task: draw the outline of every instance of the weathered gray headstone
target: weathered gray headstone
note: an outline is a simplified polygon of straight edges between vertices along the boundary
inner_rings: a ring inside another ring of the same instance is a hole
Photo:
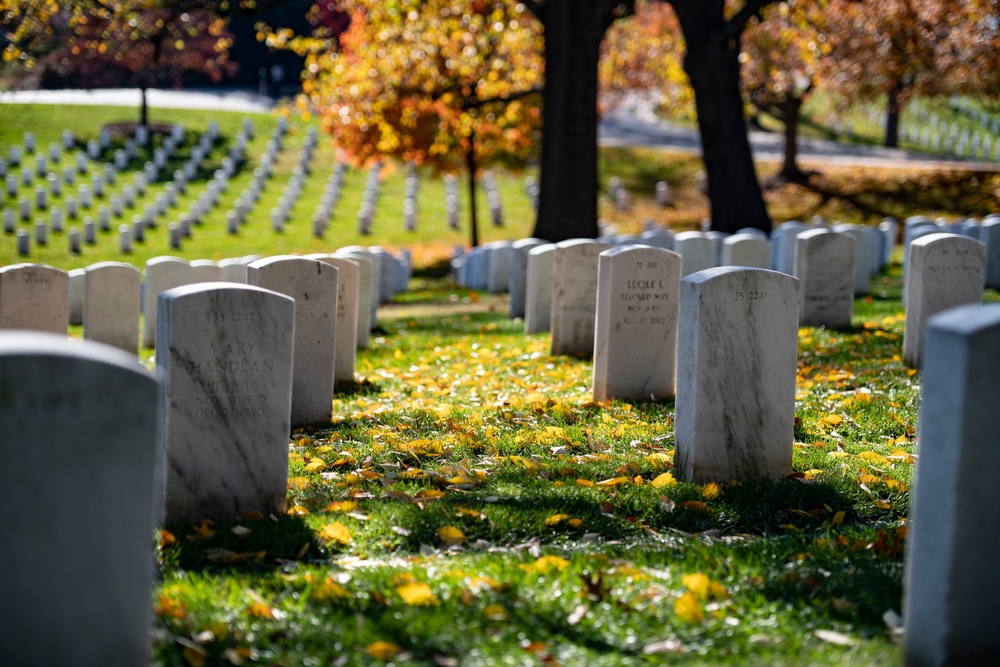
[[[918,369],[922,364],[923,335],[930,317],[947,309],[962,305],[981,303],[983,296],[983,282],[986,248],[981,242],[960,235],[939,233],[920,237],[911,242],[909,248],[909,270],[904,288],[906,293],[906,317],[903,345],[903,362]]]
[[[541,333],[550,330],[551,316],[551,300],[553,280],[553,262],[556,249],[555,244],[545,244],[529,249],[526,272],[525,314],[525,334]]]
[[[229,282],[241,284],[246,284],[247,280],[247,265],[242,262],[240,258],[227,258],[218,261],[218,266],[222,269],[224,282]]]
[[[795,265],[795,255],[796,245],[795,240],[798,234],[814,229],[800,221],[787,221],[779,225],[771,234],[772,252],[771,268],[790,275],[794,275]]]
[[[39,264],[17,264],[0,267],[0,329],[28,329],[67,336],[68,318],[68,275],[65,271]]]
[[[832,232],[826,229],[814,229],[797,234],[794,241],[796,246],[795,259],[795,275],[798,279],[801,292],[800,323],[808,326],[849,327],[853,311],[856,240],[849,235]]]
[[[157,308],[156,304],[160,293],[192,282],[192,271],[189,261],[180,258],[167,256],[159,256],[146,261],[144,276],[143,311],[144,316],[142,341],[143,347],[151,348],[155,345]]]
[[[832,232],[846,234],[852,236],[856,242],[854,295],[865,295],[870,292],[873,263],[878,251],[875,241],[868,233],[866,228],[860,225],[842,223],[831,227]]]
[[[674,474],[699,483],[783,477],[791,472],[797,362],[799,280],[780,272],[736,267],[722,267],[701,272],[682,279],[678,333]]]
[[[72,325],[81,325],[83,322],[83,302],[84,294],[86,269],[76,269],[68,272],[68,322]]]
[[[292,374],[294,299],[253,286],[224,283],[204,283],[175,288],[162,293],[158,303],[156,368],[162,383],[166,453],[164,516],[166,522],[196,521],[206,517],[238,517],[250,511],[284,513],[286,505]]]
[[[346,258],[354,261],[359,265],[358,307],[356,344],[359,349],[368,348],[370,335],[373,324],[372,315],[374,311],[373,306],[373,281],[375,262],[369,255],[361,253],[337,251],[333,256]]]
[[[509,318],[525,317],[525,309],[527,278],[527,267],[528,253],[531,249],[546,244],[543,240],[535,238],[528,238],[515,241],[511,245],[512,250],[510,276],[508,291],[510,296],[509,307]]]
[[[0,531],[4,545],[0,552],[0,664],[27,667],[57,665],[104,667],[110,665],[145,665],[149,663],[153,576],[154,483],[159,453],[157,382],[135,360],[111,348],[91,343],[71,343],[62,336],[0,332],[0,506]]]
[[[602,251],[611,249],[613,245],[600,243],[589,239],[571,239],[557,244],[553,262],[552,297],[550,324],[551,332],[551,354],[589,357],[593,356],[594,346],[598,257]]]
[[[216,261],[203,259],[201,260],[192,260],[190,263],[192,271],[191,283],[210,282],[218,282],[223,281],[223,270]]]
[[[771,264],[771,243],[765,238],[761,238],[755,235],[747,234],[735,234],[724,239],[722,249],[720,266],[741,266],[768,269]]]
[[[716,247],[716,242],[703,232],[682,232],[675,235],[674,242],[674,251],[681,256],[683,261],[682,272],[684,276],[709,268],[715,267],[717,262]]]
[[[487,291],[492,294],[498,294],[508,291],[510,282],[513,259],[512,243],[508,241],[494,241],[483,246],[487,251],[486,269],[487,273]]]
[[[315,255],[309,257],[333,266],[338,270],[338,290],[335,340],[336,344],[334,372],[334,383],[353,383],[356,364],[357,339],[360,285],[361,277],[361,261],[350,258],[331,255],[321,256]]]
[[[678,304],[681,264],[680,255],[666,249],[642,246],[617,247],[601,253],[599,257],[593,372],[593,396],[595,401],[630,397],[664,399],[674,396],[676,361]]]
[[[85,278],[83,312],[84,338],[113,346],[134,355],[138,353],[141,273],[139,269],[129,264],[114,262],[102,262],[87,266]]]
[[[1000,615],[1000,571],[995,566],[1000,534],[1000,500],[995,478],[1000,467],[1000,452],[995,437],[1000,428],[1000,336],[1000,305],[958,307],[931,318],[926,331],[919,440],[919,462],[914,486],[904,582],[903,610],[906,631],[904,643],[905,665],[991,665],[1000,651],[996,620]]]
[[[1000,289],[1000,216],[989,216],[983,221],[980,233],[980,237],[986,248],[985,287],[995,289]]]
[[[312,259],[288,256],[277,256],[256,261],[248,266],[247,283],[287,295],[295,300],[293,381],[291,416],[292,423],[300,423],[331,420],[336,351],[339,344],[337,340],[338,270],[329,264]]]

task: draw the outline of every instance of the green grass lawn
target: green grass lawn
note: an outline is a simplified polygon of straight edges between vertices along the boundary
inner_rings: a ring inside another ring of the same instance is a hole
[[[857,301],[851,330],[801,329],[793,477],[783,481],[699,486],[672,478],[674,402],[592,402],[590,362],[548,355],[548,335],[523,335],[521,322],[505,319],[505,298],[475,296],[436,278],[417,278],[408,299],[382,312],[382,332],[358,358],[359,383],[335,398],[333,422],[297,430],[290,443],[289,510],[287,516],[246,516],[235,521],[168,526],[160,541],[162,581],[156,588],[156,660],[161,664],[382,664],[763,664],[895,664],[901,656],[882,614],[900,610],[903,551],[915,446],[920,378],[900,363],[902,328],[898,264],[877,280],[872,298]]]
[[[590,362],[548,355],[548,335],[524,336],[522,322],[506,320],[507,299],[456,289],[444,278],[440,259],[467,235],[447,229],[442,180],[422,172],[419,232],[406,233],[402,223],[403,168],[388,165],[372,237],[358,237],[355,224],[365,173],[353,170],[325,240],[311,237],[311,217],[336,155],[323,141],[292,223],[284,235],[271,232],[269,215],[296,163],[306,124],[295,120],[275,175],[239,237],[226,235],[222,207],[215,211],[179,253],[168,250],[164,223],[126,261],[140,264],[153,255],[175,254],[192,259],[329,250],[356,243],[414,247],[418,272],[409,290],[382,311],[370,349],[359,351],[356,384],[339,388],[330,422],[299,429],[291,436],[288,514],[169,526],[159,535],[153,658],[160,665],[302,665],[411,664],[439,665],[804,664],[897,664],[902,657],[884,614],[901,608],[903,554],[915,454],[920,377],[900,362],[903,326],[900,258],[874,281],[872,297],[856,300],[853,327],[844,331],[804,328],[800,332],[793,476],[776,482],[695,486],[672,477],[674,402],[592,402]],[[948,211],[959,198],[978,212],[996,208],[997,176],[983,173],[920,174],[830,169],[823,183],[856,199],[864,208],[789,186],[767,193],[777,220],[822,215],[859,222],[875,222],[879,206],[904,215]],[[602,199],[601,214],[624,231],[637,231],[646,217],[682,228],[695,226],[708,209],[693,185],[697,161],[661,151],[602,151],[602,182],[618,174],[637,195],[634,210],[618,214]],[[0,153],[31,127],[44,147],[68,124],[82,141],[96,136],[102,123],[130,119],[131,110],[81,107],[68,110],[2,105],[0,116]],[[528,236],[533,218],[520,173],[498,172],[508,226],[491,228],[481,199],[484,240]],[[111,236],[73,257],[59,237],[27,259],[67,269],[121,257]],[[155,111],[153,121],[183,121],[193,139],[215,117],[225,138],[207,162],[218,165],[244,114]],[[276,120],[257,115],[251,158],[222,200],[226,207],[239,196]],[[668,177],[679,191],[678,208],[661,210],[652,203],[652,183]],[[11,236],[1,236],[0,264],[17,262]]]

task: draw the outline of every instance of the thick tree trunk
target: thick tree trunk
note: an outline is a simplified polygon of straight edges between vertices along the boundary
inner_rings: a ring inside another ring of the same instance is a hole
[[[477,165],[475,151],[475,130],[470,128],[469,145],[466,155],[466,165],[468,176],[468,187],[470,207],[470,245],[474,248],[479,245],[478,221],[477,216],[476,179]]]
[[[599,49],[604,34],[614,17],[614,10],[621,3],[604,0],[585,2],[578,0],[548,0],[544,5],[546,81],[543,96],[543,128],[541,157],[539,210],[533,236],[553,242],[574,238],[595,238],[598,234],[597,213],[598,171],[597,131],[598,117],[597,106]]]
[[[887,111],[884,146],[894,148],[898,147],[899,143],[900,110],[899,99],[903,89],[902,84],[897,82],[888,93],[887,98]]]
[[[770,231],[771,225],[758,181],[748,139],[743,100],[741,95],[739,63],[740,41],[738,37],[726,37],[722,0],[693,0],[686,2],[671,0],[681,25],[687,47],[683,65],[694,91],[711,207],[711,230],[731,233],[741,228],[748,227]]]
[[[784,137],[783,166],[780,174],[785,178],[793,180],[802,176],[802,172],[797,164],[797,143],[800,113],[803,102],[801,98],[789,96],[782,101],[781,107],[784,125]]]

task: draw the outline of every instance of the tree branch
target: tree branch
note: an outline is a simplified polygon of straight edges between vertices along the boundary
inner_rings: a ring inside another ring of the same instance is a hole
[[[463,100],[462,107],[464,110],[477,109],[493,103],[500,103],[505,104],[530,95],[536,94],[540,94],[544,91],[542,87],[531,87],[533,88],[519,90],[509,94],[480,99],[473,96],[466,96]]]
[[[545,23],[545,4],[544,0],[540,1],[536,0],[520,0],[544,27]]]
[[[776,0],[747,0],[746,4],[741,8],[739,12],[726,22],[722,37],[727,40],[739,36],[743,31],[751,19],[759,16],[762,10],[769,4],[773,4]]]

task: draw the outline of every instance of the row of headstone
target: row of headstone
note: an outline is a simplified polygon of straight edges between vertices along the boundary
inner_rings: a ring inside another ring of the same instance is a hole
[[[419,182],[417,170],[414,164],[410,163],[408,166],[404,186],[403,216],[404,224],[404,229],[409,232],[415,232],[417,228]]]
[[[319,203],[313,217],[314,235],[320,238],[328,225],[341,196],[346,168],[346,164],[338,161],[334,165],[326,183]],[[275,225],[275,231],[280,231],[279,227]],[[272,217],[272,224],[276,219]]]
[[[371,235],[371,229],[374,219],[374,214],[380,192],[380,177],[382,169],[382,164],[378,162],[373,165],[369,171],[363,195],[362,202],[357,215],[358,227],[358,233],[363,236]]]
[[[445,192],[445,205],[448,224],[450,229],[457,230],[459,227],[459,202],[457,178],[452,174],[448,174],[444,176]]]
[[[631,200],[631,195],[624,186],[620,177],[612,176],[609,180],[608,192],[611,200],[615,207],[616,211],[621,212],[626,212],[630,210],[632,205]]]
[[[483,174],[483,184],[486,192],[488,209],[489,210],[492,223],[495,227],[502,227],[504,220],[502,204],[499,189],[495,176],[492,171],[485,171]]]

